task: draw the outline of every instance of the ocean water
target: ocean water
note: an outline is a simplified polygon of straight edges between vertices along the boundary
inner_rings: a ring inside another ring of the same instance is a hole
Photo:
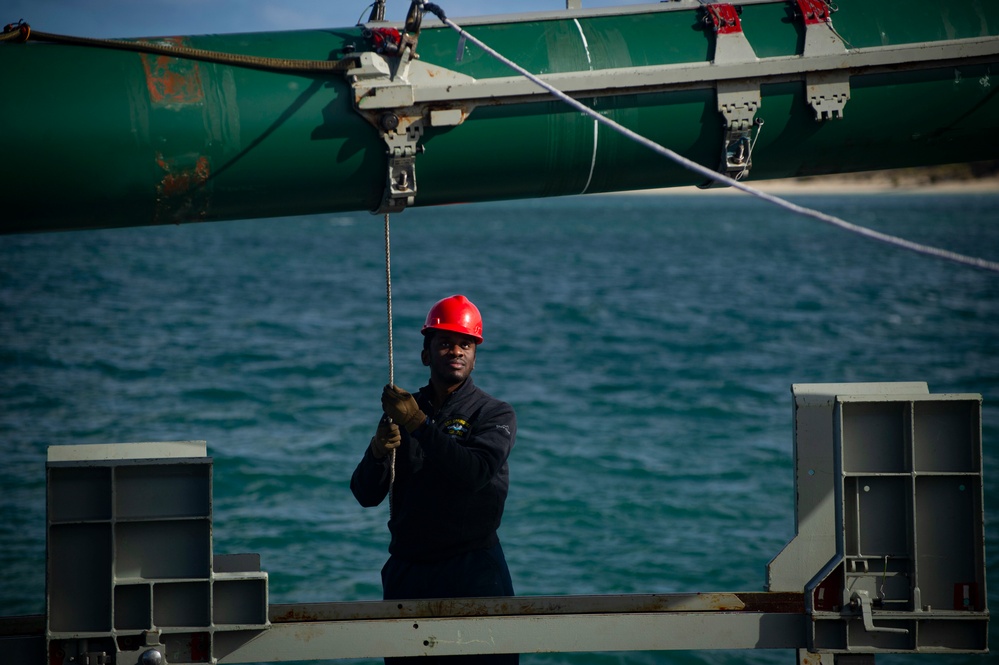
[[[512,484],[501,534],[517,592],[524,595],[763,591],[766,565],[794,534],[791,383],[926,380],[932,392],[982,394],[987,556],[991,608],[999,602],[999,275],[901,251],[785,212],[745,196],[700,194],[585,197],[410,210],[391,219],[395,379],[412,390],[427,380],[419,356],[422,317],[435,299],[461,291],[479,305],[486,323],[475,374],[479,386],[515,405],[520,435],[510,463]],[[383,219],[365,214],[1,237],[0,242],[0,571],[0,615],[44,613],[45,456],[48,445],[205,439],[214,462],[214,552],[258,552],[269,575],[272,604],[378,599],[387,539],[385,506],[364,511],[353,500],[347,483],[379,416],[379,390],[389,377]],[[851,221],[926,243],[999,261],[999,195],[843,195],[794,199]],[[791,651],[670,652],[524,655],[524,664],[794,663]],[[892,656],[879,663],[983,663],[975,656]]]

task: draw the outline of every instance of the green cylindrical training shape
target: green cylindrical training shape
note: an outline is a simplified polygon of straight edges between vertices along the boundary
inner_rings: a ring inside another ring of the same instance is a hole
[[[0,174],[3,200],[0,228],[4,233],[159,224],[371,210],[380,206],[386,187],[387,150],[378,130],[355,110],[351,85],[344,74],[309,75],[277,73],[171,57],[28,41],[0,44],[0,64],[5,86],[0,112],[6,148]],[[761,129],[752,156],[751,180],[994,159],[999,128],[999,56],[983,59],[850,71],[850,96],[841,119],[817,120],[801,76],[772,77],[759,81]],[[642,9],[570,11],[467,23],[469,32],[533,73],[600,72],[664,65],[704,65],[705,79],[682,87],[624,91],[580,100],[604,115],[701,164],[717,170],[726,132],[712,77],[726,68],[713,60],[718,39],[703,8],[656,3]],[[460,125],[427,127],[416,160],[417,191],[414,206],[617,191],[699,184],[705,179],[608,130],[580,113],[552,99],[495,104],[483,99]],[[832,24],[851,52],[999,36],[999,3],[840,0]],[[289,32],[178,37],[149,40],[215,51],[284,58],[328,60],[373,49],[362,27]],[[806,29],[794,1],[746,3],[740,16],[742,31],[760,62],[794,62],[803,55]],[[452,30],[427,16],[418,43],[419,60],[485,82],[514,73]]]

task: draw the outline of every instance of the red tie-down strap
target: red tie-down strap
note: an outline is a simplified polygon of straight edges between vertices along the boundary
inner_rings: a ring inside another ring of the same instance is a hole
[[[400,31],[394,28],[374,28],[365,32],[365,35],[371,39],[374,50],[379,53],[394,53],[398,51],[401,41],[401,35]]]
[[[832,11],[827,0],[796,0],[800,12],[803,17],[805,25],[817,24],[831,21],[831,15]]]
[[[717,4],[710,4],[705,6],[708,16],[711,20],[717,34],[725,34],[738,33],[742,32],[741,23],[736,7],[732,4],[719,3]]]

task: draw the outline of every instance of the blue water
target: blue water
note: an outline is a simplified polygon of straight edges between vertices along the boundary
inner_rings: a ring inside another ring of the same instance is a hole
[[[415,390],[427,377],[418,360],[424,311],[438,298],[462,291],[480,306],[486,325],[475,374],[479,385],[516,406],[519,441],[511,460],[511,491],[501,532],[516,588],[522,595],[764,590],[766,564],[793,535],[791,383],[924,380],[933,391],[983,394],[987,555],[991,607],[999,609],[999,346],[999,275],[915,255],[788,214],[744,196],[697,195],[589,197],[410,210],[391,219],[396,383]],[[353,215],[0,237],[0,510],[0,615],[44,613],[44,461],[48,445],[204,438],[214,459],[215,553],[258,552],[270,577],[271,603],[377,599],[387,540],[385,509],[361,510],[352,499],[347,482],[379,415],[379,392],[388,377],[383,229],[381,217]],[[921,195],[802,196],[796,200],[861,224],[952,250],[999,260],[999,195]],[[615,663],[792,663],[791,651],[526,655],[521,662],[596,665]],[[978,656],[879,658],[879,662],[982,663]]]

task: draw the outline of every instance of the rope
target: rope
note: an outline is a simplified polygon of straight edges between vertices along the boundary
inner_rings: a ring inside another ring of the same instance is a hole
[[[22,20],[17,23],[7,24],[0,35],[0,41],[24,42],[29,39],[31,32],[30,26]]]
[[[262,57],[220,52],[181,46],[169,46],[140,42],[59,35],[31,30],[27,23],[23,23],[10,25],[0,37],[0,41],[42,41],[68,45],[93,47],[180,58],[253,69],[276,72],[289,72],[305,74],[318,74],[341,73],[353,67],[356,61],[355,57],[346,57],[339,60],[305,60]]]
[[[598,113],[554,87],[502,55],[446,17],[441,8],[432,3],[424,3],[425,9],[434,13],[443,23],[457,32],[464,39],[477,45],[490,55],[544,89],[560,100],[620,134],[675,162],[693,172],[771,203],[788,211],[826,223],[862,236],[921,254],[999,273],[999,262],[973,257],[911,241],[856,225],[837,217],[795,204],[773,195],[765,193],[686,158]]]
[[[384,213],[385,262],[386,286],[387,320],[388,359],[389,379],[389,384],[394,386],[394,354],[391,273],[390,224],[390,213]],[[389,502],[390,517],[394,511],[394,485],[396,474],[396,449],[392,449],[390,453]]]
[[[393,332],[392,297],[391,278],[391,260],[390,237],[390,215],[385,212],[384,219],[385,253],[386,287],[387,309],[388,351],[389,383],[394,385],[394,365]]]

